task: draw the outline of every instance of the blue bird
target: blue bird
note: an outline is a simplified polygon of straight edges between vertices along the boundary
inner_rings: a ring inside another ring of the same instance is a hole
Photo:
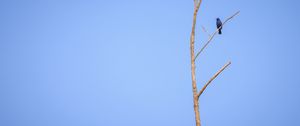
[[[216,20],[217,29],[218,27],[219,29],[218,33],[221,34],[223,33],[221,31],[222,27],[222,23],[220,19],[218,17]]]

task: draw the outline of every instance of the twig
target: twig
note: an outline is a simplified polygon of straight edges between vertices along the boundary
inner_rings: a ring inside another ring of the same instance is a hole
[[[210,34],[204,26],[201,26],[203,31],[206,33],[208,33],[206,34],[210,37],[212,36]]]
[[[198,99],[204,91],[211,82],[225,69],[231,64],[231,61],[230,61],[226,64],[216,73],[215,74],[203,87],[198,94]]]
[[[222,26],[216,29],[216,30],[213,34],[213,35],[209,37],[208,41],[206,43],[196,55],[194,60],[196,60],[196,59],[199,55],[199,53],[200,55],[203,51],[212,40],[219,30],[219,29],[225,25],[226,23],[227,22],[231,19],[238,14],[239,14],[240,11],[237,11],[237,12],[228,18],[223,22]]]

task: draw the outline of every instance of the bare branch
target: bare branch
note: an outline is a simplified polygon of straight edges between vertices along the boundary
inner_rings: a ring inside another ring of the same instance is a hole
[[[202,2],[202,0],[194,0],[194,8],[198,10]]]
[[[230,61],[226,64],[216,73],[215,74],[203,87],[198,94],[198,100],[199,98],[204,91],[211,82],[225,69],[231,64],[231,61]]]
[[[207,33],[207,34],[210,38],[211,36],[207,29],[203,26],[201,26],[203,31],[206,33]]]
[[[191,62],[191,66],[192,84],[193,90],[194,108],[195,114],[196,126],[201,126],[200,119],[199,106],[197,94],[198,95],[196,80],[195,67],[195,53],[194,49],[195,37],[195,32],[196,20],[198,12],[199,9],[201,4],[202,0],[194,0],[194,7],[193,20],[191,33],[190,38],[190,44]]]
[[[198,10],[202,2],[202,0],[199,0],[197,6]]]
[[[225,25],[226,23],[227,22],[231,19],[238,14],[239,14],[240,11],[237,11],[237,12],[228,18],[224,21],[221,27],[217,28],[215,32],[214,32],[212,36],[211,35],[206,43],[200,50],[196,55],[194,60],[196,60],[196,59],[203,51],[212,40],[217,33],[218,33],[219,29]]]

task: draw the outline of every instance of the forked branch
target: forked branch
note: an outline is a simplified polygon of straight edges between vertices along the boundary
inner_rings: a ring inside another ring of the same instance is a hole
[[[198,9],[199,9],[199,8],[201,4],[202,0],[194,0],[194,7]]]
[[[204,92],[207,87],[219,74],[231,64],[231,61],[230,61],[226,64],[216,73],[215,74],[203,87],[198,94],[198,100],[199,98],[203,92]]]
[[[221,27],[217,28],[215,32],[210,36],[208,40],[205,44],[196,55],[194,60],[196,60],[198,56],[202,53],[207,46],[212,40],[214,37],[218,32]],[[239,14],[240,11],[238,11],[224,21],[222,25],[222,27],[231,19],[238,14]]]

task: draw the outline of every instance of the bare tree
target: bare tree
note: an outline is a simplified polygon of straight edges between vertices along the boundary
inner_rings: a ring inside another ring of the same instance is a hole
[[[207,33],[209,37],[205,44],[195,56],[194,42],[195,44],[195,32],[196,20],[198,12],[199,9],[202,2],[202,0],[194,0],[194,7],[193,20],[191,33],[190,38],[190,47],[191,65],[191,70],[192,82],[193,94],[194,110],[195,114],[196,126],[201,126],[200,116],[199,107],[199,98],[205,90],[210,83],[225,69],[231,64],[231,61],[230,61],[223,66],[220,70],[216,72],[214,76],[210,78],[210,79],[202,88],[198,93],[197,89],[198,90],[196,82],[195,65],[195,61],[196,59],[204,50],[213,39],[214,37],[217,33],[219,29],[218,27],[215,32],[212,35],[208,33],[208,31],[202,26],[203,31]],[[223,22],[222,27],[231,19],[238,14],[239,14],[239,11],[237,12],[228,18]]]

